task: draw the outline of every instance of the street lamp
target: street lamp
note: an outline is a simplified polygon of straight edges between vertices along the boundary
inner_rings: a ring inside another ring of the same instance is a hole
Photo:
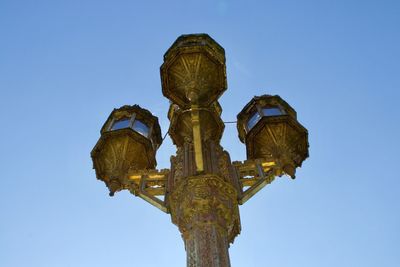
[[[230,266],[228,248],[240,232],[241,228],[238,205],[244,203],[266,185],[272,182],[276,176],[287,174],[294,179],[296,170],[308,156],[308,132],[297,120],[295,110],[278,96],[265,95],[253,98],[238,115],[237,125],[240,140],[246,144],[248,158],[243,162],[231,162],[229,153],[219,144],[225,127],[221,117],[222,109],[217,100],[227,88],[225,57],[224,49],[207,34],[181,35],[164,55],[164,62],[160,68],[163,94],[171,101],[168,115],[170,126],[168,132],[177,148],[176,155],[172,156],[170,169],[156,170],[155,152],[162,142],[158,119],[148,111],[138,106],[124,106],[113,111],[101,130],[101,137],[91,153],[97,178],[105,182],[112,196],[117,191],[126,189],[163,211],[171,214],[172,222],[178,226],[185,244],[187,255],[187,266],[202,267],[216,266],[221,267]]]
[[[308,156],[308,132],[297,120],[297,115],[295,110],[286,102],[278,96],[262,95],[264,96],[255,97],[249,102],[237,116],[238,120],[237,126],[240,140],[246,144],[247,152],[247,158],[250,159],[264,158],[267,162],[274,162],[277,169],[281,170],[290,176],[294,179],[296,167],[300,167],[302,163]]]
[[[123,180],[128,172],[146,169],[155,169],[156,165],[156,151],[161,143],[161,132],[157,117],[153,116],[148,110],[144,109],[137,105],[132,106],[124,106],[118,109],[114,109],[101,129],[101,136],[91,154],[96,172],[97,178],[105,182],[110,191],[110,196],[113,196],[115,192],[123,189]]]

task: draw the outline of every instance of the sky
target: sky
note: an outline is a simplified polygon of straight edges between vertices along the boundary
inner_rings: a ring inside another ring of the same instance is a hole
[[[106,186],[96,179],[89,153],[100,136],[100,129],[113,108],[128,104],[138,104],[148,109],[159,118],[163,136],[168,128],[168,100],[162,96],[159,70],[165,52],[179,35],[191,33],[207,33],[226,49],[228,88],[219,100],[223,110],[223,121],[234,121],[241,108],[255,95],[278,94],[296,109],[300,123],[309,130],[310,156],[298,170],[296,180],[285,177],[278,178],[240,208],[242,231],[230,248],[232,267],[274,266],[279,267],[355,267],[400,267],[400,210],[399,139],[400,131],[398,102],[400,95],[400,2],[387,0],[291,0],[239,1],[217,0],[193,1],[106,1],[102,0],[36,1],[2,0],[0,6],[0,117],[3,127],[0,133],[0,212],[0,267],[33,267],[186,266],[186,255],[180,234],[168,215],[127,192],[121,192],[110,198]],[[245,147],[239,140],[235,124],[227,124],[221,143],[234,160],[245,160]],[[176,150],[168,136],[157,153],[158,168],[169,168],[169,158]]]

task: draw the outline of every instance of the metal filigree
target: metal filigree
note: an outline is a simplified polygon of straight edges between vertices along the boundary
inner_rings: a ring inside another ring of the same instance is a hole
[[[230,262],[228,249],[241,230],[240,216],[238,206],[243,204],[277,177],[286,174],[294,177],[295,171],[308,156],[308,132],[298,121],[295,110],[280,97],[265,95],[253,98],[238,115],[238,128],[240,140],[246,144],[248,160],[231,162],[229,153],[219,144],[225,127],[221,117],[222,110],[217,100],[227,87],[224,49],[206,34],[192,34],[179,37],[164,56],[164,62],[160,68],[163,94],[171,101],[168,117],[171,123],[168,132],[177,148],[176,155],[171,156],[171,169],[156,170],[155,153],[161,143],[161,133],[157,118],[148,111],[137,106],[124,106],[112,112],[101,130],[101,137],[91,153],[97,178],[105,182],[110,191],[110,196],[121,190],[127,190],[163,211],[171,214],[172,222],[178,226],[185,244],[188,267],[230,267]]]

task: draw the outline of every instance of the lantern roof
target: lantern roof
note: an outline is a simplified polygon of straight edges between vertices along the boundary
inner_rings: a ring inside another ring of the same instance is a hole
[[[144,123],[151,128],[151,136],[147,137],[150,138],[154,144],[158,147],[162,142],[161,130],[159,125],[158,118],[152,114],[149,110],[143,108],[136,104],[134,105],[125,105],[119,108],[114,109],[109,116],[104,124],[101,129],[101,134],[102,134],[110,130],[113,122],[120,119],[125,118],[131,118],[132,115],[135,114],[135,120],[139,120]]]

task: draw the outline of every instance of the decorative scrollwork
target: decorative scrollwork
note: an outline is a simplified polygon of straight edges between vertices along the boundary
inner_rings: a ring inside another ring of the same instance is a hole
[[[224,181],[221,177],[214,175],[200,175],[196,176],[188,177],[175,187],[174,191],[169,196],[170,211],[172,216],[172,221],[178,226],[184,237],[191,229],[211,224],[216,226],[228,236],[229,242],[233,242],[236,235],[239,234],[239,214],[236,189],[230,184]]]

